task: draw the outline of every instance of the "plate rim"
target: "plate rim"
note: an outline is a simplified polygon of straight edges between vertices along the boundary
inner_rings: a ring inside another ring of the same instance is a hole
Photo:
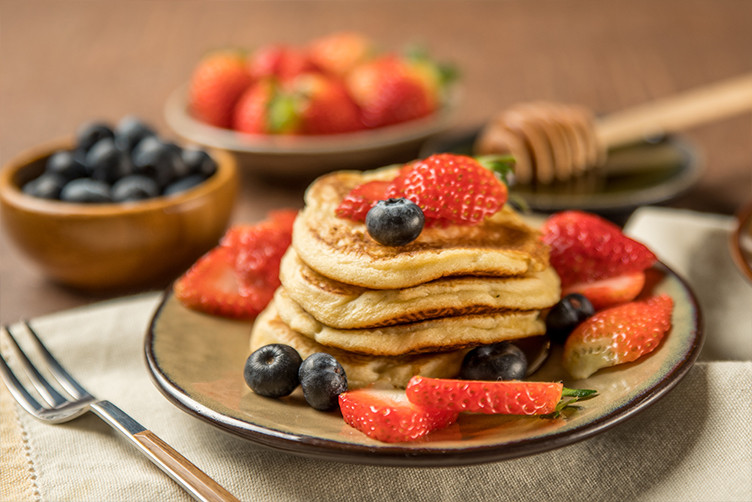
[[[455,449],[427,448],[404,448],[386,443],[371,446],[355,443],[345,443],[309,435],[293,434],[246,422],[224,415],[194,400],[162,372],[158,365],[153,351],[154,329],[160,314],[172,294],[172,285],[165,289],[150,321],[144,340],[145,361],[150,377],[160,392],[175,406],[191,415],[224,431],[264,447],[305,457],[364,465],[419,467],[450,467],[476,465],[520,458],[558,449],[581,441],[606,431],[640,413],[665,396],[683,379],[696,362],[704,342],[703,316],[696,295],[685,279],[660,260],[653,267],[661,269],[680,283],[688,298],[694,314],[694,337],[686,355],[653,386],[636,396],[627,403],[596,419],[575,429],[543,436],[487,445]]]

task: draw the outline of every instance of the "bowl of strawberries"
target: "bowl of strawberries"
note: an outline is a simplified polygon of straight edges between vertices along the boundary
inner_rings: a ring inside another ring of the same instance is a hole
[[[449,127],[457,99],[456,73],[453,67],[435,61],[424,50],[414,49],[397,52],[379,51],[371,39],[357,32],[337,32],[300,45],[269,44],[250,52],[231,49],[210,52],[198,61],[189,80],[169,97],[165,109],[166,122],[184,139],[208,147],[226,150],[235,155],[241,168],[264,174],[283,175],[315,175],[337,169],[374,167],[414,159],[424,141]]]

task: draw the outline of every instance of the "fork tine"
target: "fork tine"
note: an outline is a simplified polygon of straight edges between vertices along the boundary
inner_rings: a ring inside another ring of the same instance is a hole
[[[17,378],[0,352],[0,376],[8,389],[21,406],[32,415],[37,416],[40,411],[45,408],[40,405],[38,401],[31,396]],[[9,333],[7,327],[3,327],[3,330]]]
[[[44,400],[52,406],[59,406],[67,401],[41,374],[35,366],[31,362],[26,354],[20,346],[10,326],[5,326],[5,330],[8,334],[20,363],[26,372],[29,379],[34,387],[39,393]]]
[[[57,380],[63,388],[76,398],[91,398],[92,396],[68,373],[52,355],[42,342],[37,333],[27,320],[23,322],[31,335],[46,362],[49,366],[50,372],[55,376]]]

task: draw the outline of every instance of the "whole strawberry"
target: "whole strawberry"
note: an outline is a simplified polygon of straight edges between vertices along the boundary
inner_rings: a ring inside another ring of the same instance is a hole
[[[436,94],[433,89],[427,86],[424,77],[416,71],[404,60],[394,55],[386,55],[366,62],[355,67],[347,76],[346,83],[350,94],[361,109],[363,123],[368,127],[380,127],[404,122],[427,116],[435,111],[439,104]]]
[[[234,110],[232,117],[232,128],[240,132],[251,134],[265,134],[269,132],[267,129],[267,121],[268,107],[273,95],[275,85],[272,80],[266,79],[257,82],[248,88],[240,97]]]
[[[298,132],[302,134],[335,134],[355,131],[363,128],[360,120],[358,108],[339,79],[321,74],[311,73],[305,73],[291,80],[286,87],[286,91],[291,97],[294,104],[290,111],[295,116],[294,121],[299,124]]]
[[[258,81],[246,90],[240,98],[234,110],[232,122],[233,128],[240,132],[251,134],[291,134],[298,133],[300,129],[300,119],[295,111],[297,106],[296,100],[282,89],[277,80],[272,78],[266,78]]]
[[[500,210],[507,200],[508,192],[506,185],[497,178],[493,171],[485,167],[473,157],[450,154],[437,154],[412,163],[403,169],[387,190],[386,197],[404,197],[416,204],[423,210],[427,226],[474,225]]]
[[[673,308],[673,299],[667,295],[662,295],[642,301],[636,301],[612,307],[597,313],[579,326],[569,335],[564,347],[563,364],[567,372],[573,377],[578,379],[587,378],[599,369],[633,361],[656,349],[671,328],[671,319]]]
[[[195,68],[190,80],[188,101],[191,114],[199,120],[217,127],[227,128],[231,126],[233,110],[238,99],[252,81],[246,67],[244,54],[240,51],[227,50],[211,53],[201,59]]]
[[[313,63],[310,59],[306,51],[299,48],[283,44],[269,44],[256,49],[251,55],[248,60],[248,68],[249,72],[254,79],[259,79],[273,77],[284,81],[306,72],[314,71],[315,67]]]
[[[314,40],[308,44],[307,49],[308,56],[314,65],[321,71],[328,74],[343,77],[359,64],[364,62],[372,57],[375,49],[372,41],[361,33],[349,31],[332,33]]]

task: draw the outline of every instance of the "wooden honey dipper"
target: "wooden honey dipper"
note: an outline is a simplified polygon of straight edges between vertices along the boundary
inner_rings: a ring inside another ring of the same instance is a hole
[[[674,132],[697,125],[728,117],[746,111],[752,111],[752,77],[751,73],[641,105],[602,117],[595,117],[591,111],[581,106],[542,102],[523,103],[501,112],[484,127],[474,145],[474,152],[479,155],[504,153],[513,155],[516,161],[515,178],[517,183],[528,184],[535,182],[543,184],[568,180],[603,164],[610,148],[629,144],[650,136]]]

